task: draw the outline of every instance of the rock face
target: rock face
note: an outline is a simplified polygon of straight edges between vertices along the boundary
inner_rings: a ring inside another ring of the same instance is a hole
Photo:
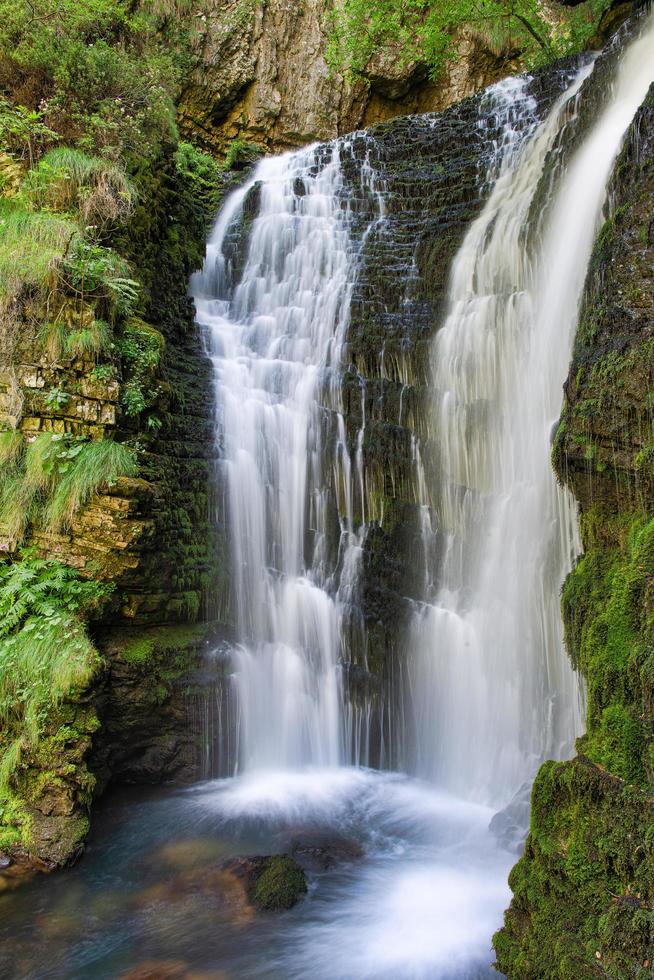
[[[632,124],[616,167],[611,190],[612,213],[601,232],[594,251],[554,454],[557,472],[577,496],[581,507],[584,556],[563,587],[563,611],[568,651],[587,682],[587,732],[578,742],[578,758],[569,763],[547,763],[539,772],[533,790],[531,828],[524,855],[509,879],[514,895],[503,929],[494,937],[499,967],[510,978],[609,977],[619,980],[650,977],[654,958],[654,853],[652,849],[654,754],[654,619],[654,502],[651,395],[654,377],[654,88]]]
[[[457,57],[437,83],[428,82],[426,67],[415,62],[400,66],[399,52],[387,52],[376,57],[368,68],[368,79],[348,83],[339,75],[331,72],[325,60],[332,0],[305,0],[301,3],[290,3],[286,0],[208,0],[201,15],[194,16],[190,30],[192,48],[197,64],[182,96],[179,114],[180,128],[213,152],[224,153],[234,139],[252,140],[263,146],[279,150],[326,139],[406,113],[439,111],[516,69],[506,56],[495,55],[483,42],[467,33],[459,37]]]

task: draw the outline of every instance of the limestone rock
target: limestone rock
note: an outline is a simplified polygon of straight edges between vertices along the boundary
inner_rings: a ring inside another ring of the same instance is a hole
[[[516,69],[504,56],[495,54],[471,32],[462,32],[458,40],[459,53],[437,82],[429,82],[426,65],[414,62],[402,64],[396,51],[387,51],[373,58],[367,69],[367,78],[349,82],[329,68],[325,59],[332,0],[306,0],[302,3],[290,3],[286,0],[249,0],[236,4],[227,0],[207,0],[206,15],[193,21],[192,43],[197,65],[180,101],[179,122],[181,130],[217,154],[224,154],[234,139],[246,139],[275,150],[298,146],[314,140],[327,140],[354,129],[407,113],[441,110]]]

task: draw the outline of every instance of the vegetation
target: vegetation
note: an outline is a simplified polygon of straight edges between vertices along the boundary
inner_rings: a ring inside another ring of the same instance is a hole
[[[138,5],[112,0],[0,0],[0,89],[10,90],[17,113],[14,129],[22,122],[35,129],[31,142],[18,150],[22,156],[49,138],[43,127],[57,132],[60,138],[82,150],[115,159],[130,153],[151,155],[162,142],[175,137],[173,98],[178,84],[181,64],[158,34],[159,23]]]
[[[137,416],[154,403],[157,393],[155,377],[164,349],[164,339],[161,333],[138,318],[131,318],[125,324],[119,343],[119,348],[125,370],[125,381],[122,391],[122,402],[127,416]]]
[[[0,565],[0,726],[2,730],[2,753],[0,757],[0,846],[29,842],[30,823],[22,799],[15,793],[13,784],[19,770],[27,766],[46,744],[53,713],[65,699],[88,685],[100,665],[99,657],[88,635],[83,621],[110,595],[111,586],[80,579],[76,571],[58,562],[41,560],[31,551],[24,551],[19,561]],[[68,729],[66,738],[75,734]]]
[[[0,637],[0,850],[17,846],[56,864],[69,861],[84,838],[94,779],[85,761],[99,720],[90,690],[100,663],[84,623],[106,596],[106,586],[81,580],[74,571],[14,550],[30,539],[75,562],[57,534],[68,532],[95,494],[138,472],[136,452],[166,423],[170,385],[163,380],[164,336],[151,322],[176,335],[190,319],[184,283],[201,261],[207,227],[220,201],[219,165],[189,143],[180,142],[175,122],[175,101],[189,64],[188,37],[194,7],[183,0],[0,0],[0,356],[2,360],[3,420],[0,424],[0,526],[13,563],[0,564],[0,589],[20,586],[31,605],[0,607],[8,628]],[[185,563],[197,563],[197,550],[179,551],[169,615],[192,619],[199,610],[199,590]],[[103,563],[87,559],[84,574],[113,575],[112,554]],[[162,651],[162,677],[174,661],[173,649]],[[157,455],[143,453],[138,461],[160,466]],[[168,686],[159,682],[157,698],[167,697]],[[115,439],[115,412],[122,434]],[[163,485],[170,473],[155,474]]]
[[[43,433],[26,445],[20,433],[7,432],[0,435],[0,453],[6,458],[0,483],[0,522],[6,529],[10,537],[17,541],[22,539],[30,523],[37,520],[50,532],[59,532],[70,527],[74,518],[95,493],[114,482],[121,476],[133,476],[137,471],[136,456],[127,446],[108,440],[93,442],[67,435]]]
[[[548,63],[556,58],[583,50],[594,32],[601,12],[609,6],[608,0],[588,0],[575,8],[559,8],[556,12],[535,0],[401,0],[344,0],[343,4],[336,5],[328,51],[328,60],[333,68],[364,77],[367,66],[376,54],[388,52],[403,65],[415,61],[427,66],[432,77],[437,77],[457,51],[457,36],[465,29],[479,37],[499,53],[521,60],[527,68]]]

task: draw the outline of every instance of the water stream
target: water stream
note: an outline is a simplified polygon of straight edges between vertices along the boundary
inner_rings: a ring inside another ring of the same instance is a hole
[[[488,829],[494,814],[511,803],[544,757],[567,755],[581,726],[581,695],[563,649],[558,601],[561,584],[579,549],[574,502],[554,481],[549,459],[588,261],[604,208],[607,183],[624,134],[654,77],[654,19],[624,53],[595,121],[566,156],[565,129],[574,129],[592,65],[585,66],[541,122],[536,118],[527,80],[508,80],[488,93],[502,132],[482,179],[492,187],[482,210],[471,224],[451,270],[447,312],[431,346],[432,408],[426,425],[439,452],[436,483],[423,472],[418,441],[413,451],[422,519],[426,592],[415,608],[407,645],[409,773],[368,769],[366,711],[352,709],[347,678],[368,511],[361,433],[349,437],[341,398],[351,303],[367,237],[386,221],[383,177],[368,160],[358,168],[359,192],[369,204],[365,223],[353,210],[343,164],[353,148],[347,139],[264,161],[223,207],[192,289],[216,378],[217,427],[231,548],[231,606],[238,641],[228,652],[229,680],[219,775],[189,790],[118,796],[101,807],[85,860],[69,873],[2,897],[5,977],[111,978],[149,960],[179,962],[189,975],[277,980],[313,976],[320,980],[476,980],[493,976],[491,937],[510,898],[506,877],[516,855]],[[309,867],[309,897],[284,916],[253,916],[206,886],[206,866],[231,854],[283,852],[318,834],[347,843],[336,867]],[[434,563],[433,535],[446,542]]]

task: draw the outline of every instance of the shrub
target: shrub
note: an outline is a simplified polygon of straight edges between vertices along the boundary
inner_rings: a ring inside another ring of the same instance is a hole
[[[32,110],[41,109],[45,123],[83,150],[94,152],[102,149],[116,159],[123,152],[150,154],[161,142],[175,137],[173,97],[177,89],[179,75],[176,57],[162,50],[155,19],[144,14],[140,6],[109,0],[0,0],[0,49],[7,64],[5,90],[27,74],[32,78]]]

